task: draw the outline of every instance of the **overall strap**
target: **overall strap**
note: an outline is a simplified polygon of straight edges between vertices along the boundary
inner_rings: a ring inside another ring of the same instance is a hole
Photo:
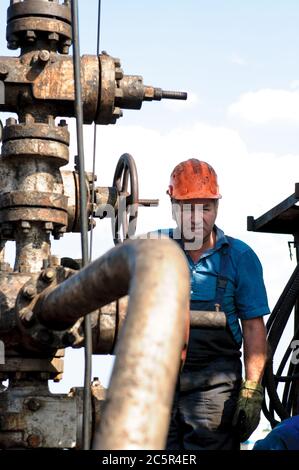
[[[220,311],[221,310],[223,310],[223,301],[224,295],[228,280],[228,268],[229,258],[228,254],[229,250],[229,245],[225,245],[222,249],[220,253],[220,266],[219,273],[217,277],[216,295],[215,302],[216,306],[218,303]]]

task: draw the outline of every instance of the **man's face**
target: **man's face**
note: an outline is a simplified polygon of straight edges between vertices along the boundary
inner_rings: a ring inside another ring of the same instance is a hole
[[[208,199],[192,199],[188,200],[173,200],[173,215],[180,229],[181,229],[182,237],[185,241],[189,241],[196,240],[196,246],[192,249],[199,249],[198,244],[202,245],[209,237],[213,229],[217,215],[218,207],[218,200]]]

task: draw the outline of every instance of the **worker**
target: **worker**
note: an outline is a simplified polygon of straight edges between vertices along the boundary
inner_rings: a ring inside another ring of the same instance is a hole
[[[286,419],[280,423],[263,439],[257,441],[254,446],[253,450],[299,450],[299,414],[290,418]]]
[[[262,316],[270,314],[260,261],[252,249],[245,243],[224,234],[222,230],[215,225],[220,196],[216,172],[208,163],[194,159],[189,159],[176,166],[171,174],[168,194],[171,200],[173,216],[177,225],[176,229],[161,230],[157,233],[166,234],[176,240],[184,251],[189,265],[191,281],[190,310],[205,311],[224,311],[226,319],[226,327],[221,330],[210,328],[191,329],[185,365],[180,373],[175,394],[167,443],[167,449],[213,450],[224,449],[240,449],[240,442],[246,441],[259,423],[263,394],[261,382],[266,359],[266,332]],[[243,338],[244,352],[244,380],[242,380],[241,347]],[[238,194],[237,198],[244,197]]]

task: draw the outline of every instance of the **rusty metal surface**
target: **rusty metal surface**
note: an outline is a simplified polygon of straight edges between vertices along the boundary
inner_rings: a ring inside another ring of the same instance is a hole
[[[79,176],[78,172],[62,171],[61,173],[63,181],[64,189],[64,193],[68,200],[67,206],[68,220],[67,228],[67,232],[71,232],[75,233],[81,231],[80,224],[81,214],[79,186]],[[90,186],[87,173],[86,175],[85,186],[87,203],[87,207],[85,209],[86,216],[89,217],[92,211],[91,204],[91,193]]]
[[[5,449],[14,448],[61,448],[72,449],[81,447],[80,436],[80,423],[82,420],[82,394],[77,390],[68,396],[67,395],[51,394],[48,389],[47,383],[42,381],[33,383],[19,380],[21,381],[10,381],[9,388],[0,394],[0,447]]]
[[[44,266],[44,262],[49,259],[50,253],[50,247],[49,234],[44,230],[42,230],[34,224],[30,226],[30,223],[27,229],[23,227],[17,229],[15,233],[16,245],[16,254],[14,271],[19,272],[28,272],[33,273],[40,272]]]
[[[25,106],[37,118],[43,115],[45,120],[48,115],[74,117],[74,86],[73,63],[71,57],[59,56],[53,51],[48,51],[44,44],[40,47],[23,53],[20,58],[0,57],[0,67],[4,71],[5,93],[5,104],[0,104],[0,111],[21,112],[23,107],[19,105],[24,101]],[[113,124],[122,116],[122,109],[140,109],[144,101],[160,100],[164,98],[186,99],[186,94],[177,92],[165,92],[158,88],[144,86],[142,76],[124,75],[120,65],[120,60],[105,54],[98,56],[84,55],[81,60],[81,67],[82,99],[84,123]],[[19,94],[14,93],[17,85]]]
[[[8,347],[19,344],[20,336],[17,327],[17,318],[15,314],[15,304],[18,293],[30,278],[30,274],[8,273],[0,273],[0,330],[2,340],[5,335],[5,342]]]
[[[6,35],[9,49],[16,49],[20,47],[23,49],[30,46],[39,40],[44,39],[45,33],[48,33],[48,39],[51,43],[52,47],[56,46],[56,50],[63,54],[68,54],[71,43],[72,36],[71,23],[70,2],[67,1],[60,5],[58,1],[53,2],[48,1],[30,0],[18,1],[14,0],[8,9],[7,14],[7,28]]]
[[[23,139],[27,138],[32,139],[40,139],[51,140],[59,142],[69,146],[70,142],[70,135],[68,131],[67,125],[65,121],[61,120],[58,126],[56,126],[43,123],[39,123],[17,124],[5,126],[3,130],[3,137],[2,139],[4,143],[8,140]]]

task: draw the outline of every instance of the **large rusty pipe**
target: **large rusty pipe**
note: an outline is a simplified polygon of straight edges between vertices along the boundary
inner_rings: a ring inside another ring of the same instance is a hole
[[[74,322],[77,317],[128,293],[129,297],[128,312],[116,350],[116,359],[100,428],[95,429],[93,449],[163,449],[166,441],[171,405],[179,367],[182,348],[186,339],[186,328],[189,316],[189,273],[184,254],[172,240],[166,240],[141,240],[129,241],[122,245],[113,249],[56,288],[44,298],[39,315],[41,321],[56,328],[64,324]]]

